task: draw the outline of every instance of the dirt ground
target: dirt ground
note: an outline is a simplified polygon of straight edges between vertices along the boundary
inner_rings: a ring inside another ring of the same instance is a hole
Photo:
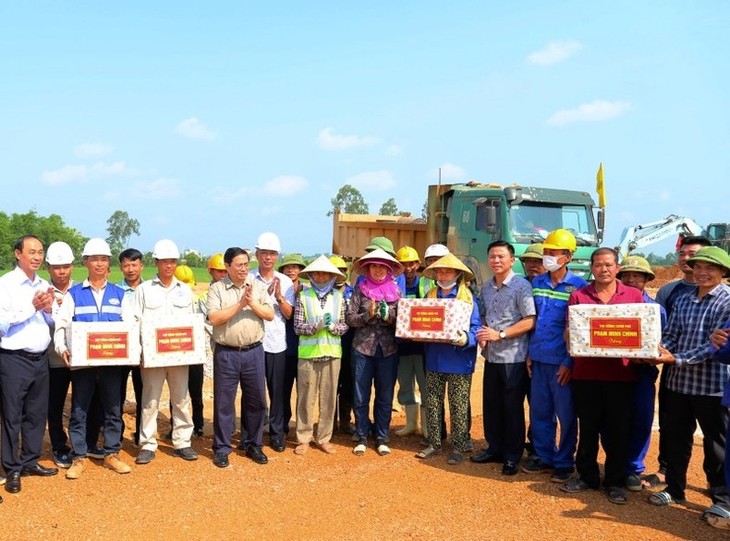
[[[201,459],[189,463],[173,456],[170,443],[162,440],[155,460],[147,466],[133,465],[137,450],[131,442],[134,405],[129,401],[125,410],[126,430],[122,458],[133,466],[130,475],[117,475],[93,459],[81,478],[70,482],[62,473],[52,478],[25,477],[19,494],[1,492],[5,501],[0,507],[0,539],[17,540],[32,538],[73,539],[204,539],[228,537],[243,539],[409,539],[430,540],[453,539],[589,539],[715,540],[730,539],[730,535],[703,524],[699,515],[709,503],[702,467],[702,437],[695,438],[686,505],[660,509],[646,503],[647,492],[631,494],[628,506],[611,505],[601,491],[567,495],[545,475],[500,476],[500,464],[477,465],[468,461],[458,466],[448,466],[445,454],[424,462],[415,458],[420,436],[392,437],[392,455],[380,458],[371,446],[363,458],[352,455],[350,436],[337,433],[333,440],[338,452],[330,456],[313,447],[305,457],[293,455],[294,442],[288,441],[285,453],[276,453],[266,446],[269,464],[261,467],[234,451],[229,469],[219,469],[212,465],[212,405],[211,380],[206,380],[205,436],[192,442]],[[481,410],[481,381],[483,370],[480,364],[474,376],[472,391],[473,424],[472,435],[477,450],[484,445]],[[673,269],[659,269],[651,291],[677,276]],[[167,403],[162,405],[158,431],[164,434],[169,430]],[[647,462],[650,472],[656,465],[657,439],[655,435]],[[406,422],[402,412],[394,412],[392,426],[395,430]],[[50,448],[46,440],[42,464],[50,466]]]
[[[453,539],[651,539],[691,539],[696,541],[730,539],[725,533],[707,526],[700,519],[701,511],[709,504],[701,464],[701,439],[696,439],[689,479],[688,504],[659,510],[645,502],[648,493],[631,494],[628,506],[611,505],[601,491],[573,495],[563,494],[547,475],[500,476],[500,464],[477,465],[468,461],[458,466],[448,466],[445,454],[424,462],[413,457],[419,446],[420,436],[392,437],[392,455],[380,458],[372,447],[361,457],[353,456],[350,436],[338,433],[333,439],[338,453],[329,456],[313,447],[303,458],[292,453],[295,445],[291,440],[282,454],[265,447],[270,463],[261,467],[235,451],[227,470],[212,466],[212,400],[210,380],[206,384],[205,436],[192,442],[201,459],[190,463],[173,456],[170,443],[162,440],[155,460],[147,466],[133,465],[137,450],[129,439],[133,429],[132,402],[125,409],[126,430],[122,458],[132,465],[132,473],[119,476],[94,459],[79,480],[70,481],[61,473],[53,478],[24,477],[20,494],[1,492],[5,502],[0,505],[0,538],[10,540],[34,538],[71,539],[203,539],[231,537],[242,539],[409,539],[430,540]],[[474,416],[472,434],[477,450],[482,446],[481,388],[482,366],[474,376],[472,403]],[[164,403],[159,420],[160,433],[168,432],[168,410]],[[392,428],[402,426],[406,420],[401,412],[394,412]],[[656,464],[656,437],[647,461],[651,468]],[[42,464],[50,466],[50,450],[46,441]]]

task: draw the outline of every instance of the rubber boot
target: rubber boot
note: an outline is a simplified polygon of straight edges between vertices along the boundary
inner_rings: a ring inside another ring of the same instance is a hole
[[[419,404],[413,404],[405,406],[406,420],[406,425],[402,428],[394,432],[398,436],[407,436],[415,433],[418,429],[418,424]]]

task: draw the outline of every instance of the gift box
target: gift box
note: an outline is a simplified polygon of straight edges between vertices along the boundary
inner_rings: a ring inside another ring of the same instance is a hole
[[[135,366],[140,364],[141,348],[139,337],[139,327],[136,323],[126,322],[85,322],[73,321],[70,328],[69,349],[71,353],[70,362],[71,367],[130,365]]]
[[[205,344],[204,318],[202,314],[191,314],[157,317],[143,317],[141,323],[141,330],[143,361],[143,367],[162,367],[197,364],[204,364],[206,359]]]
[[[422,299],[404,298],[398,301],[396,328],[396,337],[426,342],[450,342],[456,338],[459,331],[467,331],[470,326],[470,319],[473,305],[457,299],[449,299],[427,298]]]
[[[658,348],[661,338],[661,322],[659,305],[651,303],[643,304],[599,305],[575,305],[569,307],[568,320],[570,336],[569,352],[572,357],[657,358],[659,354]]]

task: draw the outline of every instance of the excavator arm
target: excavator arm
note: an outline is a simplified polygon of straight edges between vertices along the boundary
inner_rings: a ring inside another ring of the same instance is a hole
[[[695,222],[692,218],[672,214],[663,219],[645,224],[641,224],[624,229],[618,244],[615,248],[622,259],[626,257],[634,250],[641,249],[673,236],[686,236],[703,235],[704,231],[702,227]]]

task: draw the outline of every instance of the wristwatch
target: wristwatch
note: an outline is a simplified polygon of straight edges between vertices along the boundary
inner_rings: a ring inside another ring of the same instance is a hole
[[[499,338],[502,339],[506,339],[507,337],[505,330],[500,330],[499,333]]]

